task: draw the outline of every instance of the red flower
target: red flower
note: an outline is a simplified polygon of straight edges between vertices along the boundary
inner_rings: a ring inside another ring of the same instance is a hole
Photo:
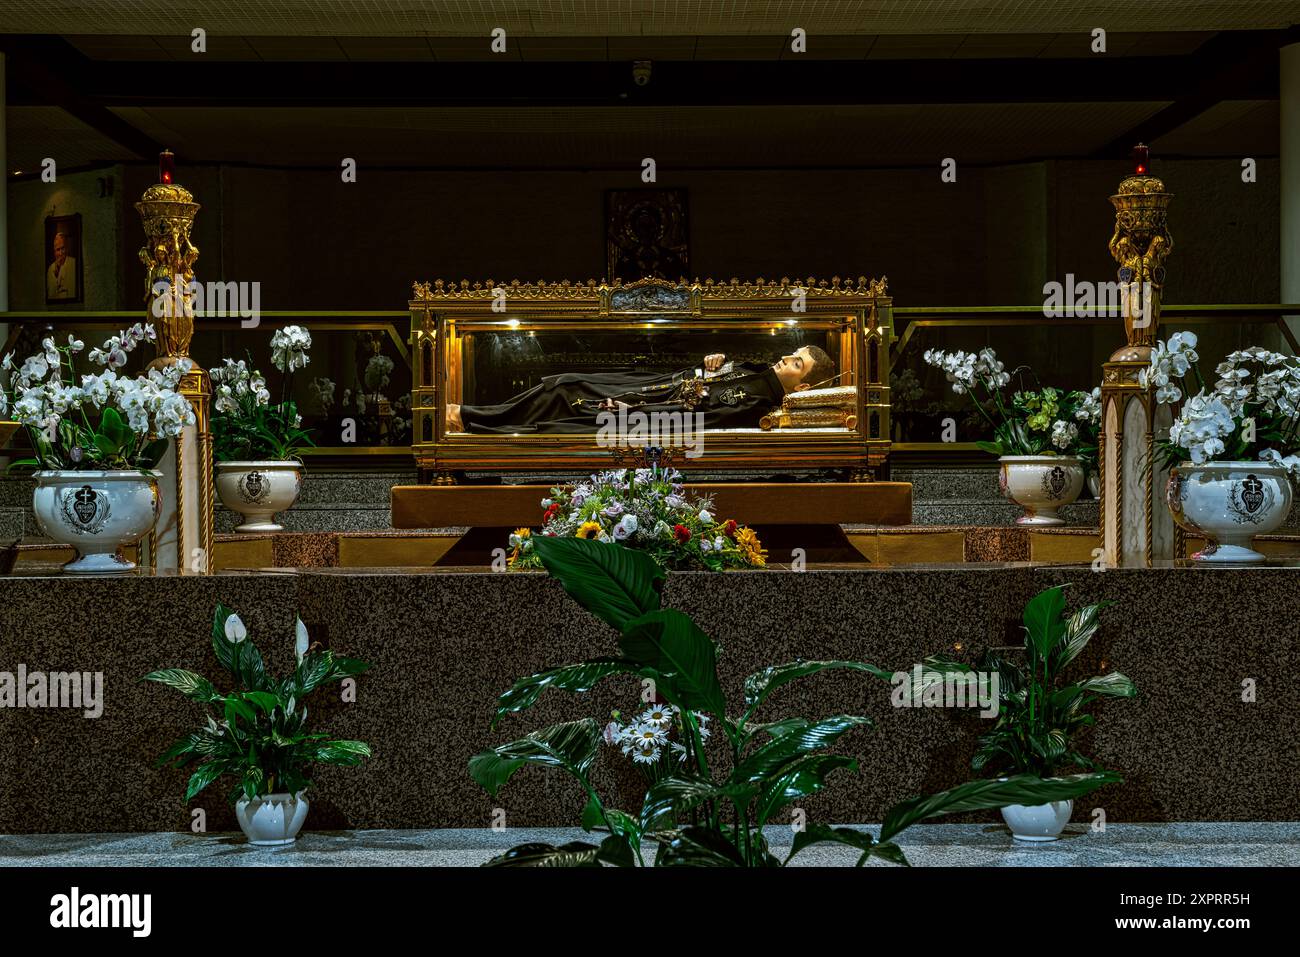
[[[550,522],[560,510],[560,507],[558,503],[553,503],[544,511],[543,524],[546,524]]]
[[[680,524],[676,524],[673,531],[674,537],[679,543],[686,544],[691,538],[691,533],[690,529]]]
[[[733,520],[728,519],[724,525],[722,531],[725,536],[734,540],[737,529],[737,523]]]

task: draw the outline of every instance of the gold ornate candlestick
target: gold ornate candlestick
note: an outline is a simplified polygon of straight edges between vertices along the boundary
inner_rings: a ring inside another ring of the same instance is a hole
[[[1103,366],[1099,460],[1101,475],[1101,526],[1103,559],[1107,567],[1148,567],[1154,562],[1173,558],[1182,539],[1163,500],[1168,471],[1156,464],[1154,442],[1161,430],[1167,430],[1172,420],[1172,407],[1155,403],[1155,387],[1144,375],[1156,337],[1165,275],[1164,262],[1174,246],[1167,225],[1167,210],[1172,197],[1161,180],[1148,174],[1145,147],[1138,147],[1136,172],[1122,181],[1116,194],[1109,198],[1116,211],[1114,232],[1108,246],[1117,264],[1126,341]]]
[[[158,466],[165,476],[160,485],[163,498],[160,516],[149,541],[148,557],[155,570],[206,573],[212,571],[213,515],[213,453],[209,423],[210,377],[197,363],[181,380],[180,390],[194,409],[196,424],[186,428]],[[174,183],[169,152],[160,157],[160,183],[149,187],[135,206],[143,220],[146,242],[139,255],[147,270],[146,300],[149,304],[149,319],[157,330],[159,355],[151,364],[152,368],[166,367],[188,357],[194,326],[191,286],[199,250],[190,242],[190,231],[200,206],[186,189]]]

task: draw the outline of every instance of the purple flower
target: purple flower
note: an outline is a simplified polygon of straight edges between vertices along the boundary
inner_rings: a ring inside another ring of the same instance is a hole
[[[603,514],[611,518],[616,518],[624,512],[624,508],[622,504],[617,501],[613,501],[603,510]]]

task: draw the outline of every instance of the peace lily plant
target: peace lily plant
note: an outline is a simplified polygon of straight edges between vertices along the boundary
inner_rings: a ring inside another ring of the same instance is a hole
[[[950,685],[978,675],[997,675],[998,713],[992,728],[981,737],[971,765],[974,772],[1020,775],[1049,779],[1072,767],[1090,772],[1100,771],[1096,763],[1080,751],[1075,738],[1082,729],[1093,726],[1097,719],[1087,709],[1102,698],[1134,698],[1137,692],[1134,682],[1119,672],[1066,681],[1064,671],[1082,652],[1099,629],[1100,615],[1109,602],[1091,604],[1069,614],[1062,585],[1044,590],[1028,602],[1023,613],[1023,653],[1018,662],[992,650],[984,652],[973,666],[945,656],[933,656],[923,661],[918,688],[914,676],[902,672],[914,701],[933,685]],[[1003,809],[1004,819],[1020,839],[1046,840],[1056,837],[1068,822],[1073,802],[1059,800],[1053,804],[1034,806],[1022,801]],[[1036,818],[1042,818],[1042,827],[1035,831]]]
[[[619,631],[618,653],[523,677],[498,699],[493,725],[534,705],[548,688],[582,694],[614,674],[649,679],[666,706],[643,720],[642,736],[655,736],[675,723],[680,750],[668,772],[649,786],[639,809],[614,808],[596,791],[591,774],[604,734],[595,719],[583,718],[547,727],[474,756],[469,763],[470,777],[495,797],[519,769],[531,765],[561,770],[575,778],[586,795],[581,826],[601,836],[598,843],[580,841],[558,846],[538,843],[519,845],[488,863],[495,866],[642,866],[645,845],[655,844],[655,865],[780,867],[809,846],[826,842],[846,845],[859,852],[859,866],[874,858],[906,865],[905,853],[894,840],[914,822],[949,813],[1073,798],[1119,778],[1106,771],[1043,779],[1030,773],[970,782],[941,793],[906,801],[887,811],[878,835],[856,828],[810,824],[795,834],[790,854],[782,861],[771,852],[762,828],[784,809],[825,787],[832,772],[857,770],[856,759],[830,750],[844,734],[872,724],[864,715],[768,718],[761,715],[775,691],[800,678],[835,668],[887,679],[889,674],[865,662],[798,660],[765,668],[745,679],[743,701],[728,701],[718,676],[719,647],[687,614],[660,606],[664,572],[649,555],[617,545],[581,539],[538,536],[533,545],[544,567],[580,605]],[[719,766],[703,745],[709,728],[724,739],[730,760]]]
[[[238,821],[253,844],[291,844],[305,819],[309,805],[304,793],[310,782],[312,764],[355,766],[372,753],[368,745],[360,741],[330,739],[327,735],[308,731],[306,698],[319,687],[363,673],[370,665],[357,659],[341,657],[312,643],[303,621],[295,619],[295,670],[285,677],[276,677],[267,672],[262,656],[238,615],[219,603],[213,617],[212,648],[218,663],[229,672],[233,687],[229,692],[219,692],[211,681],[185,668],[153,671],[143,679],[170,686],[206,708],[205,724],[180,738],[159,758],[157,764],[181,767],[195,766],[186,785],[185,800],[191,801],[221,776],[234,780],[227,798],[235,804]]]
[[[276,330],[271,337],[272,365],[282,374],[279,401],[273,405],[265,377],[246,360],[225,359],[222,366],[209,370],[214,390],[212,423],[217,491],[223,505],[244,517],[236,532],[265,532],[282,530],[274,515],[293,506],[301,489],[302,473],[301,450],[313,445],[291,393],[293,374],[308,365],[311,336],[302,326],[292,325]]]

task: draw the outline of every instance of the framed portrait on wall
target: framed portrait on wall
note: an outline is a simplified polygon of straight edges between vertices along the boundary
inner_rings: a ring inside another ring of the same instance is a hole
[[[611,189],[606,192],[607,279],[630,282],[645,278],[655,278],[676,281],[690,276],[687,190],[683,189]]]
[[[82,222],[80,213],[63,216],[47,216],[45,220],[45,252],[43,261],[45,265],[45,304],[50,305],[83,303],[82,245]]]

